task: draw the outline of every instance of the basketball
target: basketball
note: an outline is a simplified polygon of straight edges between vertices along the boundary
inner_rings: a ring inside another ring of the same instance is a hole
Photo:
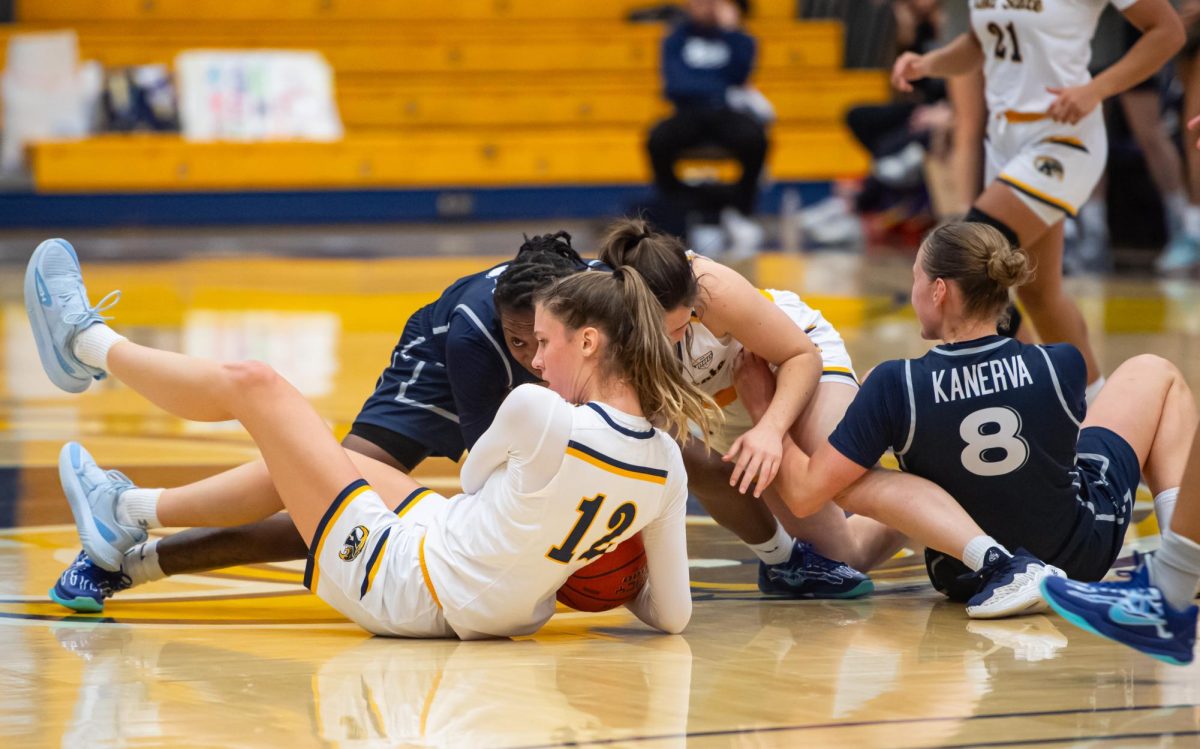
[[[614,609],[633,599],[641,590],[648,576],[644,546],[638,533],[612,550],[573,574],[559,590],[556,597],[559,602],[577,611],[598,612]]]

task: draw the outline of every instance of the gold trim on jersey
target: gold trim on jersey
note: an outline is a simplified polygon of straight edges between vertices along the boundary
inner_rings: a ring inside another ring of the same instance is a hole
[[[566,455],[579,459],[605,471],[624,477],[659,484],[665,484],[667,475],[666,471],[627,464],[571,441],[566,449]]]
[[[1077,210],[1069,204],[1015,179],[1008,175],[1002,173],[997,178],[997,180],[1029,196],[1046,204],[1064,211],[1071,216],[1076,216]]]
[[[439,609],[442,610],[442,605],[436,591],[429,574],[425,557],[425,546],[426,536],[423,535],[419,544],[419,562],[423,578],[429,592],[433,600]]]
[[[1003,117],[1010,123],[1025,123],[1036,122],[1048,118],[1048,114],[1044,112],[1040,113],[1032,112],[1021,112],[1014,110],[1007,110],[1003,113]]]
[[[337,498],[317,528],[317,536],[311,545],[312,553],[311,566],[306,580],[312,593],[316,594],[318,585],[320,560],[324,545],[330,531],[337,523],[340,517],[353,502],[365,492],[371,491],[371,486],[361,479],[351,484],[352,488],[361,481],[359,486]]]
[[[365,576],[364,583],[360,591],[360,601],[369,592],[383,560],[390,537],[389,532],[393,526],[390,526],[384,530],[384,536],[378,543],[374,552],[368,562],[368,568]]]
[[[1041,143],[1046,143],[1060,145],[1079,150],[1085,153],[1090,153],[1090,151],[1079,138],[1064,136],[1053,136],[1042,139]]]

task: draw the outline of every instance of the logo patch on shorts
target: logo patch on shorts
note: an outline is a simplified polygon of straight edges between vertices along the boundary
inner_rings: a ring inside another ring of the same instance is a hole
[[[1064,179],[1065,171],[1062,163],[1058,160],[1052,157],[1046,156],[1038,156],[1035,160],[1035,167],[1038,172],[1048,177],[1056,178],[1061,181]]]
[[[691,361],[691,363],[694,368],[701,369],[708,367],[712,362],[714,358],[714,351],[710,351],[700,357]]]
[[[363,525],[355,526],[345,540],[343,546],[338,555],[340,559],[349,562],[357,558],[365,547],[370,531]]]

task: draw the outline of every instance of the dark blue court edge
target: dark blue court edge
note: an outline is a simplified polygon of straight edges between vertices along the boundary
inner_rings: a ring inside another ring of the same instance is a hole
[[[243,225],[416,222],[440,220],[492,221],[546,218],[591,218],[621,214],[651,199],[650,187],[638,184],[486,188],[464,187],[402,190],[183,192],[43,194],[28,192],[0,193],[0,228]],[[784,189],[796,189],[805,206],[829,196],[832,187],[828,181],[776,182],[761,197],[759,211],[765,214],[777,213]]]
[[[1130,706],[1106,708],[1088,708],[984,714],[979,715],[906,718],[886,720],[776,726],[748,729],[730,729],[623,737],[617,738],[579,740],[575,742],[513,746],[506,749],[555,749],[566,746],[595,746],[686,738],[702,738],[751,734],[783,733],[833,729],[936,722],[1045,717],[1064,715],[1152,711],[1157,710],[1194,709],[1197,705],[1185,704]],[[1166,736],[1200,736],[1200,730],[1058,737],[962,744],[945,744],[931,745],[923,749],[967,749],[971,747],[997,747],[1042,744],[1059,744],[1093,740],[1103,741]]]

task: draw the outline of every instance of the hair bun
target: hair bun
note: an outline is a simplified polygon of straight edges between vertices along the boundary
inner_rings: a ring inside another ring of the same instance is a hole
[[[988,276],[994,281],[1006,289],[1023,284],[1030,279],[1030,271],[1028,257],[1022,249],[1011,248],[1005,239],[1004,245],[994,250],[988,259],[987,268]]]

